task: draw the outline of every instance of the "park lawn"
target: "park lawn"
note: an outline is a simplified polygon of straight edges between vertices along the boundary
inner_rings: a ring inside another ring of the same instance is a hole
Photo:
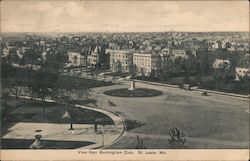
[[[200,147],[202,147],[202,149],[235,149],[243,148],[245,147],[234,146],[236,145],[231,145],[230,148],[227,146],[219,143],[215,145],[212,143],[192,142],[187,139],[187,141],[184,147],[184,149],[201,149]],[[172,149],[168,147],[168,137],[167,135],[165,139],[161,139],[153,138],[155,139],[149,138],[142,138],[144,147],[147,149]],[[137,137],[128,137],[124,136],[124,137],[117,142],[116,142],[107,149],[135,149],[138,143]]]
[[[77,77],[63,75],[61,74],[58,75],[54,73],[48,73],[45,75],[50,75],[50,77],[54,77],[56,82],[52,81],[51,83],[47,83],[48,88],[67,89],[82,89],[82,90],[91,88],[95,87],[106,86],[112,85],[112,82],[103,81],[99,80],[89,79]],[[34,70],[30,71],[26,69],[11,67],[11,69],[2,71],[2,87],[20,86],[24,86],[28,87],[31,86],[32,82],[36,82],[36,80],[34,79],[39,72]]]
[[[57,124],[69,123],[69,119],[63,117],[67,110],[71,115],[73,123],[82,124],[94,124],[96,119],[102,119],[106,121],[103,123],[109,125],[114,124],[111,118],[99,112],[83,109],[76,107],[70,106],[54,103],[50,103],[46,102],[44,103],[37,101],[33,100],[21,99],[16,99],[13,97],[5,97],[1,99],[1,106],[4,108],[1,108],[2,117],[1,118],[1,125],[2,135],[5,134],[8,129],[9,128],[19,122],[45,123],[59,123]],[[45,116],[43,116],[43,110],[45,110]]]
[[[244,111],[244,109],[239,109],[229,108],[225,106],[227,105],[212,104],[208,102],[204,102],[201,104],[196,100],[192,98],[184,97],[173,103],[171,100],[159,103],[152,101],[152,103],[143,101],[144,102],[130,102],[126,99],[126,108],[132,108],[133,112],[137,117],[137,121],[144,125],[134,129],[130,132],[140,133],[144,133],[160,135],[164,135],[168,136],[169,129],[173,127],[177,127],[183,131],[186,135],[186,136],[198,138],[206,138],[222,140],[241,141],[248,141],[249,137],[249,133],[247,133],[249,126],[249,114]],[[142,114],[138,111],[147,111]],[[179,98],[175,95],[175,99]]]

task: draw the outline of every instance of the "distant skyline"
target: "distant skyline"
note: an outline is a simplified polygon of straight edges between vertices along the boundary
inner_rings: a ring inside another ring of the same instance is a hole
[[[63,32],[162,32],[174,30],[174,31],[193,32],[230,31],[238,31],[245,32],[249,31],[249,1],[161,1],[90,1],[37,1],[29,0],[13,1],[1,0],[1,32],[48,32],[52,33]]]

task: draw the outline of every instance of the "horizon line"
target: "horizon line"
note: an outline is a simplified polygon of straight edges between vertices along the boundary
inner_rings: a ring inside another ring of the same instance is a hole
[[[69,33],[165,33],[174,32],[191,33],[208,33],[225,32],[250,32],[248,31],[182,31],[175,30],[171,31],[58,31],[60,32],[56,31],[42,31],[38,32],[34,31],[10,31],[4,32],[6,31],[0,31],[0,34],[9,33],[48,33],[52,34]]]

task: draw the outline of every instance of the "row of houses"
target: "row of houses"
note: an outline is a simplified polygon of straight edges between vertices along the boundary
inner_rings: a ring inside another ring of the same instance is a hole
[[[124,73],[128,73],[135,72],[138,74],[144,74],[147,76],[149,76],[153,70],[157,70],[161,68],[166,66],[168,61],[173,61],[179,57],[183,59],[187,59],[191,56],[197,57],[195,51],[180,49],[171,50],[169,49],[164,49],[159,53],[155,53],[140,51],[133,49],[120,50],[116,49],[106,49],[105,54],[109,55],[110,63],[110,71],[115,72]],[[69,66],[87,66],[91,68],[94,68],[96,64],[100,62],[100,53],[99,55],[100,48],[96,46],[90,55],[82,55],[77,52],[73,52],[69,51],[68,53],[69,59]],[[222,68],[229,68],[231,64],[230,59],[215,59],[212,67],[215,69]],[[250,77],[249,69],[245,68],[237,67],[235,70],[236,76],[236,80],[246,75]]]
[[[181,50],[168,50],[159,54],[155,53],[146,53],[140,52],[133,50],[117,50],[107,49],[106,52],[110,54],[110,70],[113,72],[131,73],[132,70],[135,70],[137,74],[144,74],[147,76],[149,76],[153,70],[156,70],[166,66],[167,65],[167,61],[173,61],[178,57],[185,58],[183,59],[188,59],[191,55],[195,56],[195,53],[191,51]],[[215,59],[215,60],[213,64],[213,69],[226,68],[224,67],[229,68],[231,64],[230,60],[228,59]],[[249,68],[241,67],[236,67],[235,69],[235,73],[236,79],[237,81],[241,77],[247,76],[250,77],[250,72]]]
[[[215,59],[214,63],[213,64],[213,69],[219,69],[224,68],[229,69],[231,65],[232,65],[230,60],[228,59]],[[250,77],[250,69],[245,67],[236,67],[235,70],[235,78],[236,76],[235,80],[240,80],[240,78],[246,76]]]
[[[143,69],[146,75],[150,74],[152,70],[152,69],[156,69],[160,67],[159,61],[163,63],[160,64],[164,66],[164,62],[167,62],[165,61],[171,59],[173,60],[178,57],[185,59],[189,58],[190,55],[194,54],[194,53],[181,49],[172,50],[168,49],[164,49],[159,53],[154,53],[142,50],[140,51],[133,49],[106,49],[105,52],[106,55],[109,55],[110,59],[110,67],[111,71],[115,71],[118,67],[119,66],[121,66],[119,70],[123,73],[127,73],[131,72],[131,67],[133,64],[137,66],[139,72]],[[100,47],[96,46],[94,50],[88,55],[84,55],[78,52],[68,51],[68,54],[69,62],[68,66],[87,66],[91,68],[95,68],[95,65],[100,62]]]

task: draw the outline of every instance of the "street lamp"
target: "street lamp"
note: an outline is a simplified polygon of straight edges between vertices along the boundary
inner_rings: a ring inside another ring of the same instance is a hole
[[[66,111],[63,116],[62,118],[66,118],[70,119],[70,126],[69,130],[74,130],[73,127],[72,117],[68,111]]]
[[[95,128],[94,126],[95,130],[96,133],[98,129],[97,128],[97,124],[103,123],[102,124],[102,128],[99,134],[103,135],[102,136],[102,146],[104,146],[104,120],[100,118],[99,118],[95,120]]]
[[[104,147],[104,126],[103,124],[103,129],[101,130],[102,138],[102,147]]]

